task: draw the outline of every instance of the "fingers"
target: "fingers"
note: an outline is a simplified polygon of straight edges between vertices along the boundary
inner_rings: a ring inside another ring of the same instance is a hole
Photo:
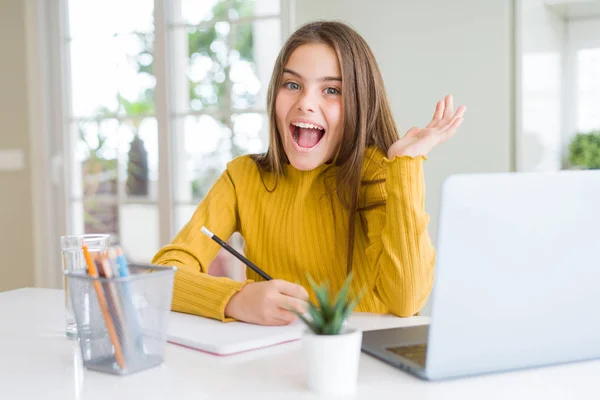
[[[275,283],[279,292],[285,295],[300,299],[306,301],[309,299],[308,293],[305,288],[300,285],[295,284],[284,280],[275,280]]]
[[[242,288],[242,290],[233,295],[225,307],[225,315],[241,321],[263,325],[283,325],[288,324],[296,320],[296,316],[295,312],[302,314],[306,313],[308,306],[308,294],[302,286],[281,280],[269,280],[271,281],[249,283]]]
[[[451,128],[453,126],[457,119],[463,119],[464,115],[466,111],[467,107],[463,105],[461,105],[457,110],[455,114],[442,129],[447,130]]]
[[[461,105],[457,110],[455,117],[463,117],[467,109],[467,106],[463,105]]]
[[[448,113],[453,113],[452,107],[453,101],[451,95],[447,95],[444,99],[437,102],[435,111],[432,120],[427,127],[432,127],[437,126],[442,123],[445,118],[447,118]]]
[[[444,111],[442,119],[444,120],[448,120],[449,121],[452,117],[453,112],[454,114],[453,96],[451,95],[447,95],[444,100],[445,104]]]
[[[281,295],[277,300],[277,304],[280,308],[291,311],[295,311],[302,314],[308,310],[308,306],[307,301],[297,298],[285,295]]]
[[[441,100],[437,102],[436,107],[433,118],[432,119],[432,123],[436,123],[442,119],[444,113],[445,105],[444,101]]]
[[[455,119],[453,123],[452,123],[447,131],[448,131],[452,134],[455,132],[462,123],[464,118],[460,117],[456,119]]]
[[[446,129],[453,123],[456,118],[463,117],[464,113],[466,110],[466,106],[460,106],[455,114],[453,116],[454,110],[454,104],[453,97],[450,93],[444,99],[439,101],[436,105],[436,109],[432,121],[428,125],[428,127],[432,127],[437,126]]]
[[[290,311],[281,308],[274,311],[272,317],[274,318],[270,321],[272,325],[285,325],[289,324],[293,322],[297,319],[296,315]]]
[[[445,141],[452,137],[458,128],[462,123],[463,122],[463,118],[461,117],[457,117],[459,118],[454,118],[453,121],[446,130],[441,131],[443,136],[442,142],[443,141]]]

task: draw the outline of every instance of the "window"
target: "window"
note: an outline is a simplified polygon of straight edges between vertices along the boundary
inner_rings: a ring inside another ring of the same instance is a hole
[[[559,51],[549,52],[528,52],[522,55],[521,64],[522,83],[521,88],[521,104],[522,122],[518,163],[520,171],[543,171],[556,170],[560,168],[561,126],[561,57]]]
[[[577,80],[577,131],[582,132],[587,132],[595,130],[600,130],[600,48],[592,48],[588,49],[582,49],[577,52],[577,68],[576,72]]]
[[[567,21],[566,64],[567,68],[566,85],[568,86],[567,101],[565,108],[568,114],[568,123],[566,127],[566,146],[569,146],[577,133],[586,133],[600,130],[600,19],[597,13],[583,18],[575,19]]]
[[[266,91],[275,59],[282,43],[282,7],[286,2],[279,0],[139,0],[119,1],[67,0],[68,29],[63,41],[68,60],[65,75],[68,110],[66,139],[68,211],[71,232],[110,232],[133,261],[149,261],[159,248],[182,227],[230,160],[239,155],[265,151],[267,144]]]

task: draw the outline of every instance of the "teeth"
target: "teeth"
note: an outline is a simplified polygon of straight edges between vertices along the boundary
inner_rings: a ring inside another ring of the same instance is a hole
[[[302,128],[306,128],[315,129],[324,130],[322,127],[315,125],[307,123],[299,122],[293,122],[292,125]]]

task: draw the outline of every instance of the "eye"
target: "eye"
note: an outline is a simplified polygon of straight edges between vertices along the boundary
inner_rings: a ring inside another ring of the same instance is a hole
[[[288,82],[284,84],[284,87],[291,90],[299,90],[301,86],[294,82]]]
[[[341,93],[338,89],[331,87],[325,89],[326,94],[333,95],[337,95]]]

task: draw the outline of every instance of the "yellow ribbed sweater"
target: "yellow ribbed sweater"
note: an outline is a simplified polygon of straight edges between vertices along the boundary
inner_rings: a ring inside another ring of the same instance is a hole
[[[244,254],[274,279],[283,279],[305,286],[314,302],[315,298],[306,278],[307,272],[318,282],[329,280],[332,290],[339,290],[346,276],[348,212],[339,201],[335,193],[326,192],[325,177],[334,172],[337,166],[325,164],[311,171],[300,171],[289,165],[284,165],[284,175],[273,192],[269,192],[275,182],[273,174],[262,172],[263,180],[251,156],[241,156],[232,161],[199,205],[192,217],[171,242],[155,255],[152,263],[179,267],[175,277],[172,310],[228,321],[223,312],[229,299],[247,283],[263,279],[253,271],[247,268],[248,281],[242,282],[206,274],[209,265],[220,249],[219,245],[200,232],[203,225],[226,241],[236,230],[243,236],[245,243]],[[376,181],[361,187],[357,217],[353,267],[354,277],[352,290],[357,292],[363,287],[368,289],[355,311],[395,314],[399,316],[412,316],[422,308],[432,288],[435,252],[427,232],[429,217],[424,210],[425,191],[422,165],[426,157],[397,156],[390,160],[377,148],[366,149],[362,171],[363,181]]]

